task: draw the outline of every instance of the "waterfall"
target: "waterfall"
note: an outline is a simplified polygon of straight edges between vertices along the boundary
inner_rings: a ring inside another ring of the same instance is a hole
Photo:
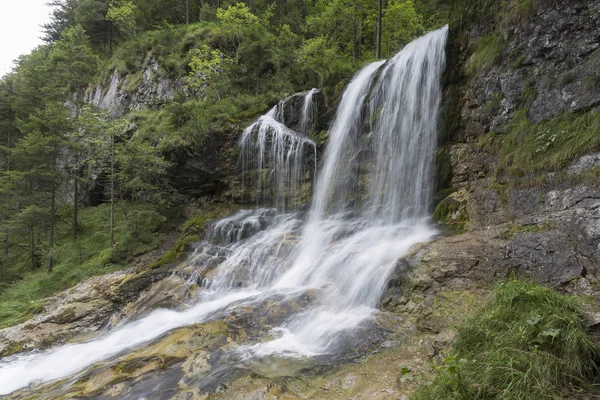
[[[314,143],[304,136],[306,131],[294,132],[283,124],[284,104],[280,104],[244,131],[240,144],[245,171],[258,170],[258,191],[269,191],[276,209],[245,210],[215,223],[204,241],[198,244],[194,253],[182,267],[204,276],[202,287],[190,308],[182,312],[158,310],[139,320],[116,328],[94,341],[61,347],[44,352],[14,356],[0,361],[0,394],[6,394],[37,381],[47,381],[67,376],[92,364],[146,343],[175,328],[222,316],[239,306],[252,306],[258,297],[287,296],[311,289],[319,291],[318,299],[308,309],[296,312],[272,332],[274,339],[237,348],[243,359],[273,355],[302,357],[341,352],[358,327],[374,314],[387,280],[397,261],[414,244],[425,241],[435,233],[427,221],[432,188],[432,167],[441,94],[440,81],[445,64],[444,51],[448,28],[444,27],[412,42],[392,59],[369,64],[359,71],[345,90],[330,131],[322,169],[317,180],[308,217],[295,212],[292,199],[307,176],[305,154],[315,150]],[[309,91],[302,108],[302,115],[310,116],[310,105],[306,106]]]
[[[312,125],[315,121],[315,104],[313,101],[313,96],[317,93],[317,89],[313,88],[304,96],[301,117],[298,126],[298,131],[304,135],[309,135]]]
[[[286,104],[285,98],[268,112],[243,131],[240,143],[240,160],[242,168],[242,192],[245,188],[254,190],[257,205],[271,204],[278,209],[283,210],[297,207],[302,201],[303,194],[307,194],[304,186],[311,181],[311,177],[316,169],[316,144],[306,136],[311,123],[314,118],[312,111],[313,105],[313,96],[316,90],[312,89],[303,96],[303,109],[298,124],[300,132],[295,132],[284,124]]]

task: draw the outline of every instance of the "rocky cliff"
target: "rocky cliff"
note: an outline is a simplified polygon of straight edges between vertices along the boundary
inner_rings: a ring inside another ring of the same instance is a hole
[[[461,270],[475,266],[483,273],[474,280],[490,278],[495,279],[514,273],[542,282],[591,294],[596,284],[600,257],[600,190],[597,169],[600,165],[598,155],[600,87],[600,1],[560,1],[542,0],[510,26],[482,22],[466,33],[454,31],[448,50],[450,57],[447,75],[444,142],[440,152],[445,158],[439,175],[444,194],[448,195],[438,206],[436,216],[442,223],[451,225],[463,234],[438,241],[422,251],[415,259],[419,265],[427,257],[445,266],[455,264]],[[587,120],[584,129],[578,122]]]

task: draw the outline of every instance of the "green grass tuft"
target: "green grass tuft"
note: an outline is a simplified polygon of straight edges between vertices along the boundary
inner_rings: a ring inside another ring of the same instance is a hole
[[[497,33],[493,33],[481,38],[477,43],[475,51],[467,61],[466,66],[467,72],[471,75],[487,71],[497,64],[501,59],[506,45],[506,41],[502,35]]]
[[[413,398],[417,400],[460,399],[516,399],[525,400],[558,399],[569,393],[589,389],[589,382],[598,371],[598,360],[600,356],[600,348],[591,337],[577,299],[557,293],[550,288],[515,280],[498,284],[489,302],[460,327],[450,355],[439,369],[431,385],[419,388]]]
[[[486,138],[494,143],[488,143],[488,149],[496,149],[501,160],[499,170],[507,170],[512,177],[520,177],[541,172],[557,171],[567,166],[572,160],[588,152],[600,149],[600,110],[591,111],[581,114],[568,113],[538,124],[533,123],[528,119],[526,110],[522,110],[516,113],[505,135],[497,135]]]

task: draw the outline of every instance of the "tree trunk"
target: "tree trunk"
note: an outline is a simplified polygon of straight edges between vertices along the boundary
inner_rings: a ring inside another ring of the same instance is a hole
[[[10,244],[9,241],[9,233],[7,232],[5,233],[4,242],[4,260],[6,265],[8,263],[9,253]]]
[[[384,0],[379,0],[378,3],[378,11],[377,28],[377,32],[376,53],[376,57],[377,59],[381,59],[381,49],[382,27],[382,5],[383,7],[382,1]]]
[[[49,273],[53,272],[53,251],[54,241],[55,219],[55,189],[53,189],[52,192],[51,204],[50,217],[50,221],[49,244],[49,249],[48,270]]]
[[[114,248],[114,211],[115,191],[114,178],[115,180],[114,171],[114,165],[115,151],[114,147],[115,143],[114,131],[111,136],[111,187],[110,204],[111,202],[110,209],[110,246]]]
[[[356,11],[356,5],[354,10],[353,27],[353,63],[356,63],[357,59],[357,30]]]
[[[12,109],[9,109],[9,122],[7,132],[7,147],[8,151],[6,152],[7,156],[6,170],[10,172],[11,166],[11,150],[12,142],[11,144],[12,138],[12,122],[14,119],[14,113]]]
[[[32,265],[32,270],[35,270],[37,267],[36,259],[35,244],[35,227],[36,226],[32,225],[31,230],[31,256],[30,254]]]
[[[73,204],[72,227],[72,240],[75,241],[77,240],[78,226],[78,184],[77,173],[74,178]]]
[[[186,24],[189,24],[189,0],[186,0],[185,4],[186,10],[185,9],[186,15],[185,13]]]
[[[108,21],[108,55],[111,56],[112,54],[112,50],[113,32],[113,26],[112,21]]]

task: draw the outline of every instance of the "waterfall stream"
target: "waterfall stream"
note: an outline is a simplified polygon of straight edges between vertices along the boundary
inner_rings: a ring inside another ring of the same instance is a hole
[[[68,376],[93,364],[147,343],[175,328],[219,317],[242,305],[251,305],[268,296],[290,296],[310,289],[319,291],[318,299],[309,308],[292,314],[284,323],[273,330],[274,339],[236,349],[242,359],[272,355],[296,357],[308,357],[340,351],[340,345],[355,329],[372,316],[396,261],[414,244],[427,240],[436,232],[427,224],[433,180],[432,169],[441,96],[440,81],[445,65],[445,45],[448,28],[444,27],[410,43],[392,59],[369,64],[359,71],[345,90],[329,133],[329,139],[308,215],[298,212],[292,200],[315,168],[316,146],[307,136],[313,91],[307,93],[302,111],[304,123],[297,133],[285,126],[280,108],[276,107],[244,131],[240,144],[243,168],[259,170],[258,191],[269,191],[273,207],[242,211],[214,223],[204,242],[199,243],[185,266],[206,275],[195,300],[186,311],[157,310],[138,320],[120,325],[91,342],[68,345],[47,351],[13,356],[0,360],[0,394],[6,394],[35,382],[44,382]]]

